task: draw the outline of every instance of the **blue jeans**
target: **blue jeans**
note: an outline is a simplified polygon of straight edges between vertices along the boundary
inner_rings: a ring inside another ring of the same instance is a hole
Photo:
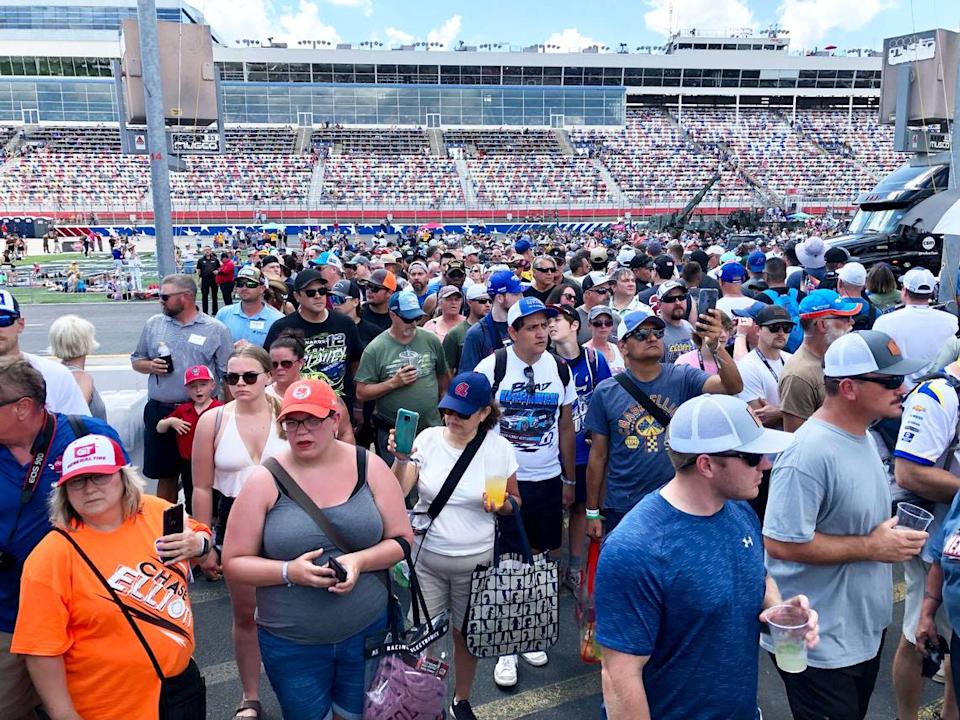
[[[281,706],[283,717],[292,720],[324,720],[331,717],[331,711],[348,720],[361,720],[365,687],[364,644],[366,636],[386,627],[386,613],[367,628],[339,643],[322,645],[297,643],[281,638],[262,628],[258,628],[259,642],[263,664],[270,682]]]

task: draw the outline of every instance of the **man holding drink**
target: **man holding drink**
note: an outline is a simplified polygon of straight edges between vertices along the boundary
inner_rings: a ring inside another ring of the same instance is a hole
[[[920,553],[928,533],[895,527],[899,519],[892,517],[888,477],[868,427],[879,419],[900,417],[904,376],[916,370],[920,364],[905,358],[890,337],[877,331],[857,331],[836,339],[826,351],[824,369],[826,397],[822,406],[795,434],[797,440],[778,457],[773,468],[763,531],[768,570],[785,593],[804,591],[823,615],[820,645],[808,655],[809,667],[797,674],[780,669],[794,720],[862,720],[866,715],[879,668],[884,633],[892,618],[892,563],[907,561]],[[773,643],[763,637],[760,644],[773,651]]]
[[[675,475],[666,485],[647,494],[605,540],[596,576],[597,640],[603,647],[603,692],[607,715],[612,720],[707,720],[760,718],[757,699],[760,622],[781,623],[787,631],[781,643],[786,662],[801,663],[806,648],[817,646],[819,617],[803,594],[783,602],[776,583],[765,571],[759,521],[747,501],[757,495],[763,471],[771,466],[767,455],[784,450],[794,440],[789,434],[764,428],[743,400],[725,395],[703,395],[684,402],[675,412],[668,430],[667,453]]]

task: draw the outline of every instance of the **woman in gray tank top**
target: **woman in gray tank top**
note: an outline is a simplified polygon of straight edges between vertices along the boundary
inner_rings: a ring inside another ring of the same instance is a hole
[[[95,328],[90,322],[74,314],[68,314],[60,317],[49,327],[48,338],[51,353],[62,360],[63,365],[71,371],[90,409],[90,415],[102,420],[107,421],[105,404],[95,386],[92,376],[85,371],[85,362],[87,355],[97,349],[99,345],[95,338]]]
[[[256,586],[258,636],[264,667],[286,718],[321,720],[331,711],[345,720],[361,720],[364,688],[364,637],[386,625],[387,595],[384,571],[402,558],[402,550],[392,537],[413,538],[399,484],[381,459],[336,438],[339,404],[330,386],[318,380],[300,380],[286,390],[278,420],[290,445],[275,456],[276,464],[258,468],[249,476],[234,503],[223,549],[223,566],[228,580]],[[295,498],[302,492],[320,510],[332,532],[328,535]],[[342,581],[327,563],[334,558],[347,574]]]

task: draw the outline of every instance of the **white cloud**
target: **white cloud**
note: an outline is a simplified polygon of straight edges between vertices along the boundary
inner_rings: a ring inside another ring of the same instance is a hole
[[[373,5],[372,0],[324,0],[330,4],[343,7],[358,8],[362,9],[364,16],[369,18],[373,13]]]
[[[394,27],[389,27],[384,30],[388,45],[408,45],[413,43],[416,41],[416,37],[411,34]]]
[[[427,34],[427,42],[434,43],[440,43],[440,49],[449,49],[452,44],[460,33],[461,29],[461,16],[458,14],[452,16],[443,23],[440,27],[430,30]]]
[[[554,45],[559,46],[559,52],[578,52],[585,48],[595,45],[601,45],[604,44],[584,35],[574,28],[568,28],[559,32],[555,32],[546,39],[545,45]]]
[[[297,40],[326,40],[332,43],[340,42],[340,37],[335,28],[321,21],[319,6],[310,0],[300,0],[296,10],[278,15],[273,14],[269,0],[205,0],[203,7],[205,17],[213,29],[223,40],[230,42],[245,39],[264,40],[272,36],[275,42],[286,42],[295,47]]]
[[[778,8],[778,23],[790,30],[791,49],[811,49],[825,40],[829,42],[828,33],[836,28],[842,31],[857,31],[867,24],[878,14],[895,6],[895,0],[861,0],[844,4],[843,12],[837,12],[835,0],[785,0]]]
[[[754,15],[744,0],[647,0],[647,5],[652,9],[643,15],[647,29],[665,35],[681,29],[697,29],[719,31],[731,31],[755,26]],[[830,13],[837,12],[834,7]]]

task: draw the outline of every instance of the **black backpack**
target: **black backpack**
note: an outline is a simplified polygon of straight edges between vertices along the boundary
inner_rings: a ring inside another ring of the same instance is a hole
[[[494,380],[492,387],[493,398],[496,398],[499,387],[505,375],[507,362],[507,348],[500,348],[494,352],[495,359]],[[547,353],[555,360],[560,380],[565,389],[570,381],[570,371],[569,367],[564,360],[558,357],[553,353]]]

